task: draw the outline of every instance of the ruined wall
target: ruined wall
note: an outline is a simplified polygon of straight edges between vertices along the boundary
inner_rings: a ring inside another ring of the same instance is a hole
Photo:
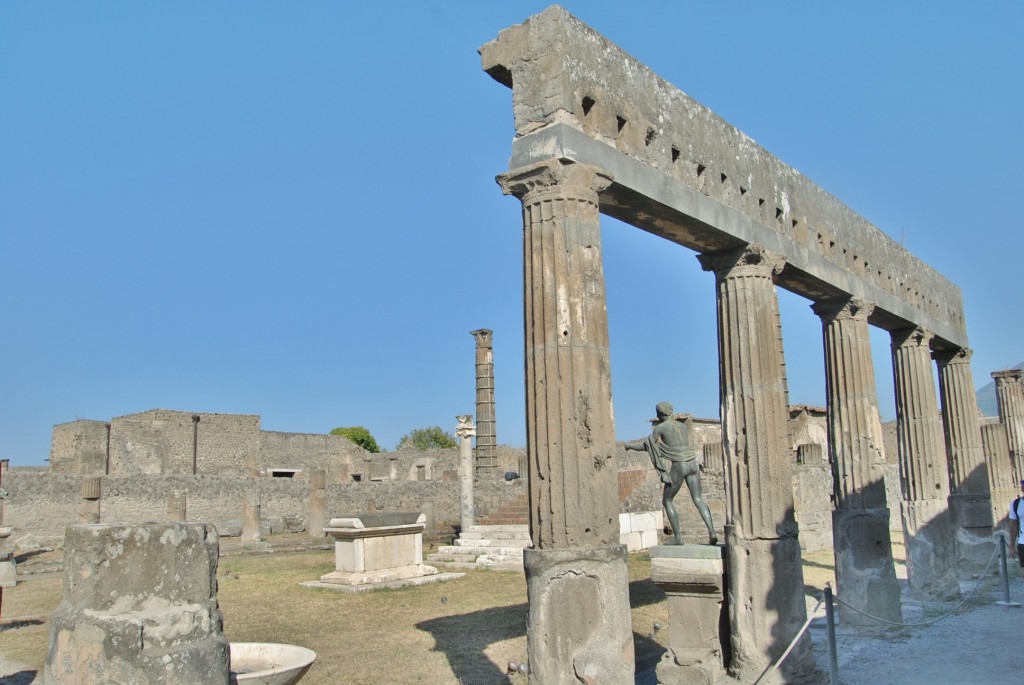
[[[163,473],[191,473],[195,437],[192,413],[158,409],[111,419],[110,427],[109,473],[114,474],[142,474],[157,475]]]
[[[260,441],[261,441],[260,416],[254,415],[200,413],[196,427],[197,431],[196,444],[196,462],[199,473],[231,475],[247,475],[252,468],[259,469]]]
[[[50,468],[57,473],[85,473],[93,475],[103,475],[106,470],[107,448],[109,426],[106,422],[91,420],[78,420],[54,426],[51,439]]]

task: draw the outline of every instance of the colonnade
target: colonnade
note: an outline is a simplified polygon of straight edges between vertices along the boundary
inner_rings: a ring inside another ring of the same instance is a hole
[[[606,307],[600,232],[600,194],[613,182],[610,174],[597,167],[553,159],[498,176],[503,190],[523,203],[526,400],[531,533],[535,547],[526,556],[530,612],[531,670],[541,682],[557,682],[558,664],[570,657],[612,682],[631,682],[632,671],[625,553],[617,544],[617,488]],[[786,376],[775,278],[785,265],[784,258],[750,243],[742,248],[699,254],[701,266],[716,276],[721,414],[727,474],[726,554],[733,672],[741,677],[758,674],[786,647],[806,617],[800,553],[793,504]],[[897,413],[899,465],[910,590],[920,598],[947,599],[960,593],[953,570],[957,556],[949,502],[985,496],[984,453],[967,349],[932,350],[932,334],[920,327],[890,330]],[[835,479],[835,531],[837,578],[843,595],[884,618],[899,620],[899,591],[893,567],[883,475],[884,453],[869,335],[872,303],[845,296],[812,303],[822,322],[830,449]],[[783,666],[794,682],[815,669],[808,640],[804,639]],[[581,622],[580,607],[605,614]],[[933,363],[937,364],[941,401],[936,391]],[[575,656],[556,653],[572,643]],[[545,642],[541,635],[559,634],[559,640]]]

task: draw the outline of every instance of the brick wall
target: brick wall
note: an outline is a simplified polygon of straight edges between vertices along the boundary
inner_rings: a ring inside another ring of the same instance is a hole
[[[50,468],[57,473],[87,473],[101,476],[106,470],[108,432],[109,426],[106,422],[90,420],[78,420],[54,426],[51,439]]]

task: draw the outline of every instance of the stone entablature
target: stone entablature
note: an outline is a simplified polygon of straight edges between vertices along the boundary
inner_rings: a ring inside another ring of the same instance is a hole
[[[591,165],[607,170],[615,180],[601,196],[601,211],[699,252],[713,252],[753,243],[784,257],[786,264],[776,284],[814,300],[850,295],[876,304],[870,323],[890,330],[919,324],[937,334],[936,347],[968,347],[960,289],[824,190],[759,146],[752,140],[557,5],[500,33],[498,38],[480,48],[483,69],[512,90],[516,132],[510,169],[522,168],[553,157]]]

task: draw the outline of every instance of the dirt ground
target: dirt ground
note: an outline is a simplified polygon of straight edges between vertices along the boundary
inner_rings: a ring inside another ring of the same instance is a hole
[[[937,604],[925,606],[910,602],[904,603],[904,620],[913,623],[933,622],[928,625],[906,628],[887,628],[866,632],[837,626],[838,685],[1024,685],[1024,651],[1021,644],[1019,624],[1024,621],[1022,608],[1001,605],[1005,593],[997,575],[991,571],[984,577],[968,574],[961,576],[962,593],[967,599],[963,606]],[[0,685],[27,685],[42,681],[41,674],[32,668],[4,658],[3,631],[13,628],[6,616],[0,629]],[[824,618],[814,618],[810,630],[823,683],[829,683],[829,661]],[[1024,603],[1024,580],[1011,566],[1009,588],[1010,603]],[[656,685],[653,669],[637,675],[636,685]],[[816,615],[824,616],[823,607]]]

